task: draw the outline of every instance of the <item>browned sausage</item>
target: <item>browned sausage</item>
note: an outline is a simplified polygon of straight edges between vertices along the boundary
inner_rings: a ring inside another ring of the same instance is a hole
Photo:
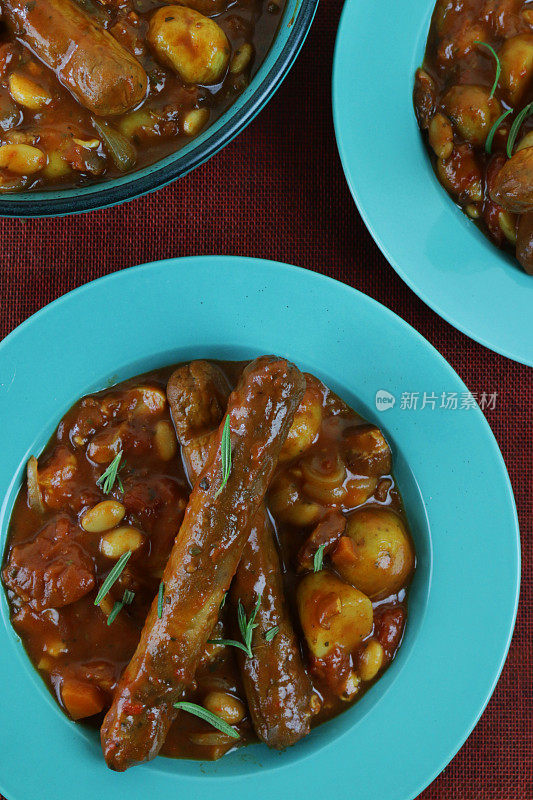
[[[165,594],[162,617],[158,619],[157,598],[153,602],[142,632],[139,644],[117,687],[112,705],[100,730],[105,759],[111,768],[120,770],[155,757],[160,749],[176,713],[173,705],[187,687],[193,686],[196,669],[208,638],[217,619],[220,604],[237,568],[253,518],[263,500],[281,448],[305,389],[305,379],[296,367],[285,360],[271,356],[257,359],[244,370],[238,385],[229,398],[227,413],[230,421],[232,464],[227,483],[222,486],[221,425],[212,443],[205,468],[191,493],[184,520],[178,533],[163,575]]]
[[[257,625],[252,637],[252,658],[248,658],[243,651],[237,651],[243,682],[254,727],[258,737],[270,747],[280,749],[294,744],[309,733],[311,717],[320,709],[319,697],[313,693],[311,684],[303,665],[298,644],[291,622],[284,596],[282,573],[278,553],[274,542],[272,526],[263,503],[257,513],[231,589],[231,599],[235,607],[241,602],[249,619],[261,596],[255,621]],[[268,642],[268,631],[274,632],[277,627],[279,632]]]
[[[147,93],[147,76],[141,64],[106,31],[71,0],[2,0],[1,7],[3,15],[18,38],[25,45],[56,74],[57,78],[85,108],[97,115],[105,116],[122,114],[138,105]]]
[[[231,597],[235,608],[242,601],[248,619],[261,596],[252,643],[253,659],[237,651],[245,691],[255,731],[268,746],[279,749],[292,745],[309,732],[311,718],[318,702],[304,668],[284,596],[281,567],[271,523],[263,503],[257,513],[232,586]],[[195,482],[205,463],[207,440],[224,415],[224,377],[217,367],[205,361],[197,361],[175,370],[168,383],[167,393],[172,415],[191,482]],[[279,632],[268,642],[268,632],[277,628]],[[235,635],[238,640],[241,634],[236,629]]]
[[[517,234],[516,256],[518,260],[528,274],[533,275],[533,213],[522,214],[518,219]]]
[[[517,214],[533,212],[533,147],[528,147],[516,152],[503,166],[494,179],[490,195],[491,199],[505,209]]]

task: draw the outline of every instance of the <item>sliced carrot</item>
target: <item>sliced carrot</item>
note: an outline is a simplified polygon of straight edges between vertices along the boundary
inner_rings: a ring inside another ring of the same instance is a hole
[[[96,686],[90,683],[71,678],[64,680],[61,690],[61,695],[64,706],[71,717],[75,720],[92,716],[102,711],[105,705],[105,699],[101,690]]]
[[[350,565],[356,563],[357,559],[354,545],[352,539],[348,536],[343,536],[340,538],[334,553],[334,558],[336,563]]]

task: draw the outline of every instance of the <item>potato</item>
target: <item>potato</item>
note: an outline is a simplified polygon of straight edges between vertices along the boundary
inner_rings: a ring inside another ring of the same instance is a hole
[[[374,600],[383,598],[396,592],[405,585],[414,568],[415,556],[409,535],[400,517],[388,508],[373,506],[355,511],[348,519],[345,533],[331,555],[331,561],[342,577]]]
[[[311,526],[317,522],[323,510],[322,506],[305,498],[302,494],[295,478],[290,472],[284,472],[277,475],[272,482],[268,497],[268,505],[273,514],[284,522],[301,527]]]
[[[533,147],[527,147],[515,153],[504,165],[495,177],[490,194],[492,200],[510,212],[521,214],[533,211]]]
[[[529,88],[533,74],[533,34],[521,34],[505,40],[499,54],[501,66],[500,86],[503,90],[510,105],[515,107],[521,103],[526,92]]]
[[[371,633],[373,625],[373,609],[369,598],[360,591],[327,571],[323,570],[319,572],[307,574],[298,585],[297,602],[301,624],[310,652],[317,658],[326,658],[337,646],[349,652],[355,650],[363,640]]]
[[[308,449],[315,439],[319,432],[322,420],[322,398],[318,384],[312,376],[306,375],[307,385],[304,396],[297,411],[285,442],[281,450],[279,460],[284,461],[296,458]]]
[[[490,98],[490,90],[486,87],[474,85],[457,85],[450,88],[443,97],[442,104],[447,114],[464,140],[479,147],[484,146],[487,137],[494,123],[501,114],[501,107],[499,101],[495,98]]]
[[[175,5],[158,8],[150,19],[147,41],[157,57],[162,63],[171,68],[187,83],[206,85],[215,84],[221,81],[227,69],[231,48],[225,33],[215,21],[190,8]]]

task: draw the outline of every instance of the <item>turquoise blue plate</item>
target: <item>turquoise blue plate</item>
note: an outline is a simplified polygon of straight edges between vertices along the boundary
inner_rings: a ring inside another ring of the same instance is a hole
[[[346,0],[336,43],[333,76],[333,109],[338,148],[349,187],[367,227],[390,264],[419,297],[455,327],[490,349],[524,364],[533,365],[533,278],[525,274],[516,261],[493,246],[467,217],[456,207],[435,176],[414,116],[412,97],[414,73],[422,61],[434,0],[410,0],[408,5],[397,0],[379,0],[379,17],[387,22],[376,31],[376,5],[356,0]]]
[[[392,446],[396,474],[412,526],[419,562],[410,597],[410,614],[404,642],[391,668],[360,702],[282,754],[255,744],[211,764],[161,758],[123,774],[112,773],[105,767],[96,733],[66,719],[48,693],[10,625],[5,595],[1,593],[0,654],[2,767],[0,790],[10,800],[33,800],[45,793],[50,800],[62,800],[75,792],[76,800],[144,800],[148,797],[185,797],[189,800],[272,800],[273,796],[321,800],[331,794],[375,800],[407,800],[416,796],[440,771],[469,735],[493,690],[507,653],[515,617],[519,584],[519,538],[512,492],[499,448],[482,413],[468,401],[467,389],[453,370],[421,336],[389,310],[347,286],[311,272],[272,262],[240,258],[204,257],[164,261],[115,273],[67,294],[26,321],[0,344],[0,498],[0,530],[3,542],[28,455],[40,452],[65,411],[79,396],[154,367],[196,357],[240,359],[270,352],[285,355],[320,377],[365,416],[382,427]],[[457,410],[441,407],[441,394],[457,398]],[[406,408],[418,392],[421,401],[426,392],[426,407]]]

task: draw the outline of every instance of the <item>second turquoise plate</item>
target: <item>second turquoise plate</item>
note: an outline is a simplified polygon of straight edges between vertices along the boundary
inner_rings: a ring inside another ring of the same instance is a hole
[[[434,0],[410,0],[408,6],[396,0],[379,0],[379,16],[387,22],[376,31],[376,4],[347,0],[343,11],[336,44],[333,78],[333,113],[338,146],[348,184],[366,225],[388,261],[416,294],[451,324],[488,348],[524,364],[533,366],[533,277],[526,274],[515,261],[492,245],[466,216],[458,209],[437,180],[415,119],[412,96],[415,69],[422,63]]]

